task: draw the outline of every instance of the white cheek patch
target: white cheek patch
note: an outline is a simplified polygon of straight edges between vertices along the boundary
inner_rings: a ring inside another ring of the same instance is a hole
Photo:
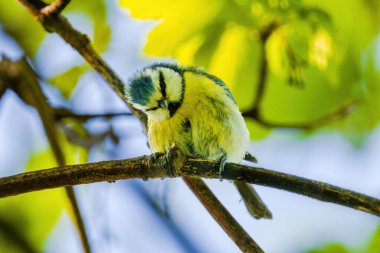
[[[177,72],[171,69],[167,68],[156,68],[163,74],[166,87],[166,92],[168,100],[172,102],[177,102],[181,101],[182,97],[183,89],[182,76]]]
[[[146,113],[148,116],[149,117],[158,121],[161,121],[166,120],[170,118],[170,114],[168,110],[166,109],[160,109],[162,108],[152,111],[147,111]]]

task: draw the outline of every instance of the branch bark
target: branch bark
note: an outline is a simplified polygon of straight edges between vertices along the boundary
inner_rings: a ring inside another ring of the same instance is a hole
[[[265,253],[260,247],[248,234],[220,202],[210,190],[204,182],[199,178],[186,176],[182,178],[189,187],[211,214],[222,228],[242,251],[248,253]]]
[[[140,178],[145,180],[159,178],[181,177],[186,176],[199,177],[211,179],[217,179],[221,178],[229,180],[238,180],[288,191],[306,196],[326,202],[334,203],[379,216],[380,218],[380,200],[372,197],[325,183],[267,169],[231,163],[226,164],[223,175],[219,175],[219,164],[212,160],[200,159],[184,156],[178,151],[173,151],[173,155],[156,154],[129,159],[66,166],[31,172],[23,173],[12,176],[0,178],[0,197],[10,196],[34,191],[79,184],[86,184],[105,181],[112,182],[116,180]]]
[[[100,117],[109,119],[111,118],[123,116],[130,116],[135,115],[129,112],[110,113],[98,114],[79,114],[65,108],[54,108],[54,111],[55,119],[60,120],[64,118],[71,118],[84,121],[89,120],[95,118],[100,118]]]

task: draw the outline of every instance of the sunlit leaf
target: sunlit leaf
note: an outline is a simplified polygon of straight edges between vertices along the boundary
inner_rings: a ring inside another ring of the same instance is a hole
[[[254,98],[255,90],[258,80],[256,75],[252,75],[252,71],[257,71],[260,65],[259,61],[260,51],[261,47],[256,38],[250,35],[250,31],[241,26],[230,25],[223,34],[214,53],[209,66],[209,71],[222,79],[231,90],[238,104],[243,110],[250,107]]]
[[[218,15],[224,4],[220,1],[203,1],[199,0],[193,1],[154,1],[148,0],[136,2],[137,1],[121,0],[120,4],[125,7],[130,11],[133,17],[144,19],[153,19],[158,20],[158,24],[154,30],[149,34],[147,43],[145,47],[145,52],[152,55],[159,56],[163,56],[179,54],[183,54],[182,43],[187,44],[194,34],[207,28],[208,24],[212,24],[212,22],[219,22]],[[179,25],[181,24],[186,24],[186,26]]]
[[[380,4],[375,1],[354,0],[348,4],[342,0],[332,2],[327,0],[319,1],[314,0],[294,1],[285,0],[267,1],[178,1],[160,1],[146,0],[142,2],[121,0],[120,4],[131,12],[132,16],[141,19],[150,19],[157,20],[157,26],[149,33],[144,51],[150,55],[156,56],[173,57],[183,64],[199,65],[222,79],[230,88],[242,111],[249,110],[256,98],[259,78],[263,72],[262,63],[262,50],[265,46],[268,65],[264,77],[265,85],[260,106],[260,114],[274,125],[291,124],[297,126],[319,121],[335,111],[343,113],[332,118],[331,122],[325,121],[328,126],[343,132],[351,131],[353,125],[362,123],[357,114],[343,115],[344,110],[344,105],[358,98],[362,99],[364,104],[372,103],[370,98],[361,95],[362,79],[364,75],[361,71],[361,59],[368,46],[379,31],[380,17]],[[364,124],[361,131],[365,135],[379,122],[376,117],[364,113],[361,117],[371,117],[369,124]],[[360,131],[357,127],[355,138],[359,136]],[[348,124],[350,117],[353,121]]]

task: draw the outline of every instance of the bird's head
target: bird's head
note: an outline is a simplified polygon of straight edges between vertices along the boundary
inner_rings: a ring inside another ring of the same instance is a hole
[[[129,80],[129,85],[126,89],[126,97],[133,107],[144,112],[150,118],[160,121],[166,120],[173,116],[181,105],[183,98],[183,92],[184,86],[182,72],[179,66],[172,64],[154,64],[143,69],[135,73],[133,77]]]

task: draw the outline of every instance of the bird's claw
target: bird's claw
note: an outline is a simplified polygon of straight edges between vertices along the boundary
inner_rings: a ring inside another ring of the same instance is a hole
[[[220,157],[217,161],[219,162],[219,180],[222,181],[223,181],[223,176],[225,168],[225,166],[227,162],[227,156],[225,153],[224,155]]]
[[[166,148],[165,158],[167,163],[170,176],[172,177],[176,176],[174,174],[174,171],[171,163],[172,157],[175,151],[179,149],[177,145],[173,142],[171,146]]]

